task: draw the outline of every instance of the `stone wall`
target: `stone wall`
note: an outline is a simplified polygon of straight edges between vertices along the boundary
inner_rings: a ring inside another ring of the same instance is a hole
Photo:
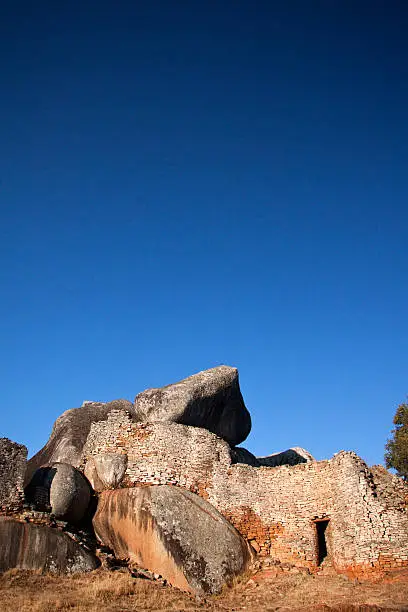
[[[215,435],[205,430],[172,423],[135,424],[125,412],[114,412],[106,421],[92,425],[84,450],[83,468],[92,463],[92,456],[107,453],[126,453],[128,458],[127,468],[121,486],[140,486],[146,484],[171,484],[187,488],[208,500],[247,538],[261,555],[270,555],[278,561],[313,568],[319,564],[321,549],[317,533],[319,521],[327,521],[325,540],[330,558],[338,570],[355,573],[408,565],[408,518],[406,502],[406,487],[400,480],[392,485],[388,472],[376,469],[372,472],[362,460],[353,453],[340,452],[330,460],[300,464],[295,466],[257,467],[232,463],[229,445]]]
[[[89,460],[91,456],[114,452],[127,454],[128,458],[127,470],[121,486],[132,486],[143,483],[156,484],[175,484],[208,498],[206,488],[215,473],[222,467],[227,468],[231,463],[228,443],[206,430],[172,423],[134,424],[125,412],[115,412],[105,421],[92,425],[84,450],[84,458]],[[87,473],[86,459],[81,466]]]
[[[25,446],[17,444],[6,438],[0,438],[0,513],[11,513],[20,511],[22,507],[24,499],[24,493],[23,484],[26,467],[27,450]]]

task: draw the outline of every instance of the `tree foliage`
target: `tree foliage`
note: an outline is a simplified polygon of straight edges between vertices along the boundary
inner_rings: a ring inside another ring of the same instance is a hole
[[[406,481],[408,481],[408,404],[403,402],[397,409],[393,421],[395,427],[392,431],[392,436],[387,442],[385,448],[385,459],[386,467],[395,469],[398,475]]]

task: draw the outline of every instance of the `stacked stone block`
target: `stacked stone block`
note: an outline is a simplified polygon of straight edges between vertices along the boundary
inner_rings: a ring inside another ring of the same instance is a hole
[[[6,438],[0,438],[0,512],[7,514],[18,512],[22,509],[24,498],[24,492],[23,485],[26,466],[27,450],[25,446],[13,442]]]

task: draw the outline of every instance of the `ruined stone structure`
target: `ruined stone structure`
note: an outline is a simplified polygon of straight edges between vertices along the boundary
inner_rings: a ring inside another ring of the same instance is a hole
[[[12,513],[21,510],[24,499],[24,495],[23,484],[26,467],[27,450],[25,446],[16,443],[6,438],[0,438],[0,513]]]
[[[226,441],[203,429],[172,423],[134,423],[126,411],[111,412],[106,421],[93,424],[83,451],[82,468],[91,480],[97,478],[94,457],[116,454],[126,455],[126,467],[119,488],[154,484],[168,484],[183,487],[204,497],[225,516],[262,556],[271,556],[278,561],[291,563],[311,569],[318,567],[327,553],[337,571],[359,574],[389,568],[408,566],[408,534],[407,491],[402,482],[382,468],[369,468],[355,453],[341,452],[329,460],[303,463],[294,466],[254,467],[233,462],[231,449]]]
[[[93,569],[99,562],[95,555],[96,540],[91,532],[92,545],[79,540],[58,519],[79,525],[94,514],[93,525],[101,543],[111,547],[121,557],[142,563],[153,572],[167,572],[166,580],[197,592],[218,592],[224,582],[243,571],[254,550],[272,563],[292,565],[312,571],[328,564],[338,571],[357,576],[375,576],[383,571],[408,567],[408,486],[381,466],[368,467],[355,453],[341,451],[330,460],[316,461],[305,449],[297,448],[265,457],[256,457],[246,449],[235,446],[250,432],[251,420],[240,393],[237,369],[221,366],[160,389],[147,390],[137,396],[134,404],[126,400],[103,403],[87,402],[80,408],[68,410],[57,419],[48,443],[26,464],[26,448],[5,439],[0,439],[0,549],[3,545],[0,567],[35,567],[70,572],[74,568]],[[221,546],[230,536],[237,546]],[[25,508],[23,488],[24,472],[26,476]],[[201,540],[208,545],[203,557]],[[53,549],[55,542],[59,546],[57,557]],[[13,537],[13,547],[7,543]]]

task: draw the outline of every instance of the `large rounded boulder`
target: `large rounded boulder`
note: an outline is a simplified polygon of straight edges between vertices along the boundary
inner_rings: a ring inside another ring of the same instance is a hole
[[[231,445],[239,444],[247,437],[251,429],[251,418],[243,400],[239,385],[238,370],[224,365],[214,368],[200,372],[181,381],[161,388],[147,390],[136,396],[134,405],[135,419],[144,422],[171,422],[203,428],[216,434],[225,440]]]
[[[118,488],[122,481],[125,475],[128,462],[128,456],[124,453],[105,453],[89,457],[86,463],[84,473],[94,490],[100,492],[105,490]]]
[[[109,415],[113,411],[126,411],[133,414],[133,405],[129,400],[119,399],[107,403],[91,402],[84,402],[81,407],[67,410],[56,420],[49,439],[45,446],[28,461],[25,481],[26,485],[31,479],[34,473],[38,468],[58,462],[68,463],[78,468],[82,458],[82,452],[92,424],[98,422],[107,420]]]
[[[287,465],[292,466],[301,463],[306,463],[315,461],[314,457],[306,450],[300,447],[294,447],[287,450],[264,457],[257,457],[256,459],[258,462],[259,466],[271,467],[275,467],[283,465]]]
[[[249,546],[236,530],[216,509],[203,499],[181,488],[163,485],[106,491],[100,494],[96,513],[93,519],[93,524],[96,535],[103,544],[113,549],[117,558],[129,560],[134,564],[161,575],[172,585],[197,594],[217,593],[237,575],[244,571],[251,559]]]
[[[57,462],[48,467],[39,468],[35,473],[31,481],[25,491],[27,500],[35,504],[39,509],[50,510],[58,519],[75,524],[80,522],[86,514],[89,504],[92,492],[88,482],[81,472],[69,464]]]

